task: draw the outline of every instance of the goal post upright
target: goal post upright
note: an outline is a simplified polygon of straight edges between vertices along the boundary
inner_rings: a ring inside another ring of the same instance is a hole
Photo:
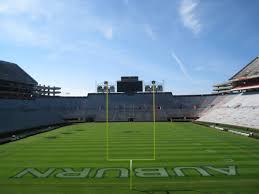
[[[152,99],[153,103],[152,101],[153,115],[153,158],[155,161],[156,155],[156,110],[155,95],[155,81],[152,81]]]
[[[108,85],[108,81],[103,82],[105,83],[106,87],[106,159],[109,160],[109,99],[108,95],[109,91]]]

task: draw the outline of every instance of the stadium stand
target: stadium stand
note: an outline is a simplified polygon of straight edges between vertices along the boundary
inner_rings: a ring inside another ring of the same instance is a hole
[[[85,110],[86,108],[86,98],[82,97],[40,97],[33,100],[7,99],[0,99],[0,112],[1,124],[0,133],[8,133],[20,130],[52,125],[66,123],[72,120],[75,121],[75,120],[80,121],[86,118]]]
[[[37,82],[29,75],[22,69],[16,64],[4,61],[0,61],[0,98],[5,98],[28,99],[33,97],[34,92],[34,88],[37,84]]]
[[[197,95],[174,95],[170,92],[164,92],[162,84],[160,90],[149,91],[158,87],[157,83],[153,80],[148,91],[143,91],[143,87],[139,87],[143,83],[136,77],[124,79],[122,84],[120,90],[126,92],[115,92],[115,88],[111,90],[112,85],[108,86],[108,82],[103,82],[107,85],[97,85],[97,93],[90,93],[85,97],[65,97],[55,96],[60,88],[40,85],[17,65],[9,62],[0,61],[0,113],[1,123],[0,134],[11,133],[28,129],[59,124],[65,124],[73,122],[88,122],[96,121],[102,122],[106,121],[106,95],[108,90],[109,106],[109,121],[153,121],[153,108],[155,109],[156,117],[156,121],[179,121],[196,120],[211,123],[220,123],[259,129],[259,91],[257,89],[234,90],[243,86],[248,87],[248,80],[252,80],[256,85],[259,75],[258,70],[259,62],[259,58],[257,57],[238,73],[227,82],[228,93],[224,87],[224,92],[219,92],[215,94]],[[153,92],[155,92],[155,107],[153,107]],[[223,87],[220,83],[218,88]],[[130,83],[126,83],[128,79]]]
[[[253,92],[249,93],[241,93],[236,95],[232,95],[231,98],[227,97],[224,101],[222,101],[214,107],[204,114],[197,120],[199,121],[215,123],[219,123],[239,126],[259,129],[259,93],[257,92]]]
[[[232,80],[247,79],[247,78],[258,77],[259,71],[259,58],[258,56],[254,59],[238,72],[233,76],[229,79]]]
[[[75,118],[80,121],[83,114],[81,110],[85,108],[83,104],[86,100],[81,98],[71,98],[53,97],[59,93],[60,88],[57,87],[41,86],[29,75],[21,68],[17,64],[4,61],[0,61],[0,117],[1,119],[0,134],[9,133],[22,130],[44,126],[48,126],[56,124],[65,123],[69,120]]]
[[[219,84],[215,84],[213,90],[219,93],[227,93],[238,92],[255,91],[259,91],[259,57],[257,57],[254,59],[238,72],[227,81],[227,82]]]
[[[181,120],[191,120],[199,118],[203,113],[220,102],[228,96],[222,95],[182,95],[176,96],[169,92],[165,92],[161,93],[155,93],[156,103],[156,121]],[[152,121],[153,117],[152,93],[138,93],[129,95],[124,93],[109,93],[109,121],[128,121],[131,117],[135,121]],[[105,96],[104,94],[96,93],[92,93],[87,96],[89,104],[87,106],[87,112],[92,116],[94,120],[99,121],[106,121],[106,113],[105,106],[106,108]]]

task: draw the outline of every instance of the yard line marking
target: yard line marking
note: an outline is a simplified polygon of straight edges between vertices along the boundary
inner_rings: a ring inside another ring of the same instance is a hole
[[[145,159],[138,158],[134,159],[117,159],[111,158],[107,160],[110,161],[128,161],[132,160],[141,161],[153,161],[156,160],[152,158],[148,159],[147,158]]]
[[[132,190],[132,183],[133,173],[132,164],[132,160],[130,160],[130,190]]]

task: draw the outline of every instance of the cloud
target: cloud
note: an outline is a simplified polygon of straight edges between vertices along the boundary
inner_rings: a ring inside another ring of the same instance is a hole
[[[61,8],[61,4],[58,0],[54,3],[49,0],[1,0],[0,5],[0,28],[1,34],[0,41],[8,41],[8,43],[20,44],[25,45],[41,47],[51,47],[55,39],[50,32],[55,29],[52,27],[54,14],[58,14]]]
[[[197,15],[197,6],[199,5],[199,1],[197,0],[182,0],[179,7],[179,11],[178,9],[181,19],[181,20],[184,26],[189,29],[195,34],[197,34],[201,31],[202,25]]]
[[[146,34],[153,40],[157,39],[156,38],[156,36],[153,30],[149,24],[144,24],[144,29]]]
[[[6,40],[10,40],[15,42],[19,44],[25,44],[35,46],[39,46],[43,47],[47,46],[51,42],[50,38],[46,32],[44,30],[40,29],[35,29],[34,27],[22,22],[23,21],[16,21],[11,19],[9,20],[0,20],[1,25],[0,29],[3,37],[4,36],[5,41]]]
[[[103,35],[106,39],[110,39],[109,40],[113,38],[113,27],[112,26],[108,26],[108,27],[101,28],[101,31]]]
[[[45,5],[49,5],[50,1],[46,0],[45,1],[45,2],[41,0],[1,0],[0,5],[0,15],[5,15],[10,17],[15,16],[28,16],[32,19],[40,18],[41,17],[45,17],[49,19],[52,19],[49,17],[51,17],[49,8],[45,7]],[[52,2],[52,7],[57,7],[55,6],[59,3],[57,2],[53,3]]]
[[[7,41],[10,43],[49,48],[54,51],[56,47],[61,48],[66,47],[66,45],[71,39],[67,29],[76,28],[82,33],[84,34],[96,32],[108,40],[112,39],[114,35],[114,28],[109,22],[102,18],[100,18],[93,13],[91,13],[91,6],[87,4],[84,4],[86,10],[82,11],[81,7],[74,3],[70,3],[70,1],[54,0],[56,1],[48,0],[0,0],[0,30],[1,34],[0,41]],[[67,10],[71,10],[68,15]],[[78,18],[82,18],[79,21]]]
[[[34,4],[32,0],[2,0],[0,3],[0,12],[1,14],[16,15],[30,11],[30,12],[34,10],[32,9],[36,4],[34,0]]]
[[[171,55],[177,63],[179,66],[182,72],[187,79],[192,80],[192,79],[188,73],[183,62],[182,61],[176,54],[173,50],[171,54]]]

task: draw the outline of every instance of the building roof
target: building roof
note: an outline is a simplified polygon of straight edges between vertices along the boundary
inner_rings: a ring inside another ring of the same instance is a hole
[[[217,84],[214,84],[213,87],[221,87],[230,86],[231,84],[231,82],[230,81],[226,82]]]
[[[258,56],[254,59],[238,72],[232,77],[228,80],[234,81],[235,80],[240,80],[253,77],[259,77],[259,58]]]
[[[37,82],[28,74],[20,67],[17,64],[4,61],[1,61],[0,59],[0,80],[15,82],[27,84],[37,85]]]

